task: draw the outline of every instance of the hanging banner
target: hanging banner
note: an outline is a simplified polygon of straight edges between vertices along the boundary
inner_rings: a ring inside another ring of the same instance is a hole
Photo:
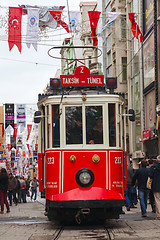
[[[29,124],[27,126],[28,133],[27,140],[28,141],[32,128],[32,126],[33,125]]]
[[[52,16],[57,22],[60,26],[61,25],[69,34],[69,29],[67,24],[61,20],[61,10],[49,10],[49,11]]]
[[[20,53],[21,51],[22,46],[21,39],[21,28],[22,12],[22,8],[20,7],[9,7],[9,11],[8,28],[8,37],[9,51],[10,49],[10,52],[14,45],[16,45]]]
[[[70,23],[69,26],[69,30],[72,32],[76,31],[76,28],[79,21],[80,16],[80,12],[78,11],[70,11],[69,14],[69,19]]]
[[[13,136],[13,140],[16,140],[17,134],[17,129],[18,131],[17,124],[14,124],[14,129]]]
[[[37,8],[34,9],[28,8],[28,17],[27,26],[26,43],[27,47],[30,48],[31,43],[36,51],[37,51],[38,32],[39,30],[39,9]]]
[[[26,105],[24,104],[17,104],[16,106],[17,122],[17,129],[18,127],[21,133],[24,131],[24,130],[26,126]]]
[[[17,136],[16,149],[21,148],[22,148],[22,136],[20,135]]]
[[[93,46],[97,46],[98,42],[98,40],[96,32],[97,25],[100,17],[101,12],[97,11],[88,11],[88,12],[90,23],[92,34]]]
[[[5,128],[6,130],[9,125],[13,128],[14,128],[14,104],[5,104]]]

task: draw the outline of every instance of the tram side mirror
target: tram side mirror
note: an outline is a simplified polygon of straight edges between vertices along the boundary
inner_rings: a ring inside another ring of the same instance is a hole
[[[133,122],[134,120],[135,122],[135,111],[133,109],[129,109],[128,111],[129,115],[129,120]]]
[[[36,111],[34,114],[34,123],[40,123],[41,119],[41,111]]]

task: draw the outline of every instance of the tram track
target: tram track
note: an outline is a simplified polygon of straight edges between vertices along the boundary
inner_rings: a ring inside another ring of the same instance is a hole
[[[50,240],[58,240],[63,232],[64,228],[62,224],[61,226],[58,226],[54,234],[53,233],[53,238]]]
[[[67,226],[59,225],[61,226],[57,226],[57,228],[51,239],[52,240],[61,240],[66,238],[75,239],[85,240],[90,239],[95,239],[114,240],[114,238],[112,232],[104,225],[105,226],[101,225],[97,226],[98,225],[91,226],[93,225],[73,226]]]

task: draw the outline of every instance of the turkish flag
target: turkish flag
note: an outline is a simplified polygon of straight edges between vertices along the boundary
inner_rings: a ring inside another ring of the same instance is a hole
[[[101,12],[97,11],[88,11],[89,19],[90,19],[90,23],[92,34],[93,46],[97,46],[98,41],[97,37],[96,32],[97,25],[100,17]]]
[[[49,11],[52,16],[57,22],[60,26],[61,25],[69,34],[69,29],[67,24],[61,20],[61,10],[49,10]]]
[[[134,36],[135,38],[136,36],[137,40],[140,34],[140,42],[144,41],[143,40],[143,36],[140,30],[138,25],[135,21],[134,17],[135,13],[128,13],[129,17],[129,21],[130,20],[132,24],[132,28],[131,29]]]
[[[8,144],[7,143],[8,147],[8,151],[12,151],[11,150],[10,146],[12,145]]]
[[[27,141],[28,141],[32,128],[32,125],[28,124],[27,127],[28,132]]]
[[[13,139],[16,140],[18,128],[17,129],[17,124],[14,124],[14,128]]]
[[[38,151],[38,144],[35,144],[35,150]]]
[[[9,7],[9,11],[8,28],[8,40],[9,48],[10,52],[14,45],[16,45],[19,50],[20,53],[22,48],[21,37],[21,28],[22,12],[22,8],[20,7]]]

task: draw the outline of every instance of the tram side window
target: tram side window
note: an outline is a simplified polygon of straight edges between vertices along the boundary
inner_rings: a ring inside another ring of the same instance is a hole
[[[82,124],[82,107],[73,106],[71,107],[67,107],[65,108],[66,124],[66,144],[82,144],[83,142]]]
[[[115,104],[108,104],[108,111],[109,127],[109,146],[116,146],[116,125],[115,110]]]
[[[87,106],[86,109],[86,140],[87,144],[103,144],[103,119],[102,110],[102,106]]]
[[[52,119],[53,123],[52,127],[53,125],[52,134],[53,132],[52,137],[52,146],[55,147],[60,147],[60,125],[59,110],[59,105],[53,105],[52,108]]]

